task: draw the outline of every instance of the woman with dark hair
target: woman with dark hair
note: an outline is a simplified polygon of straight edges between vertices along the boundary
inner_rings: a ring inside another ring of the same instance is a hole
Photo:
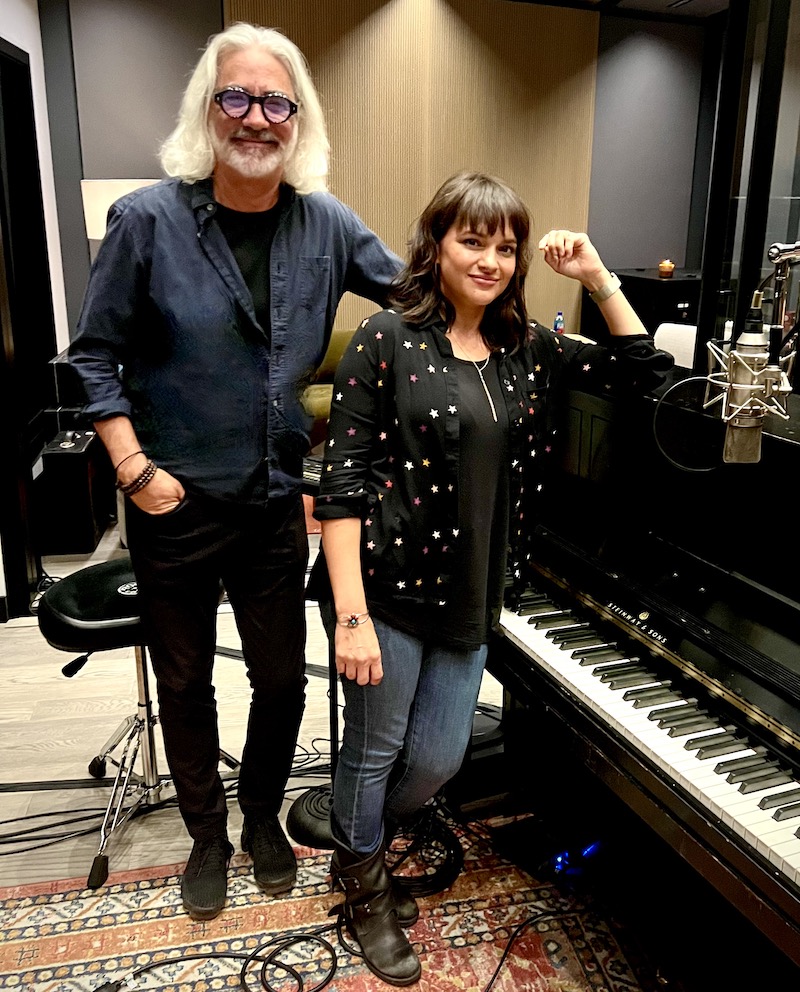
[[[507,566],[519,571],[525,552],[526,521],[551,443],[547,408],[567,384],[602,391],[655,385],[672,360],[658,351],[586,235],[552,230],[537,246],[553,270],[583,283],[599,306],[612,335],[610,348],[565,338],[527,318],[523,290],[528,267],[529,215],[518,195],[503,182],[483,174],[460,173],[444,182],[417,222],[406,265],[395,284],[392,307],[362,322],[337,370],[320,491],[315,513],[322,524],[322,553],[330,581],[329,627],[346,703],[344,731],[333,794],[331,828],[335,844],[331,874],[345,892],[344,915],[349,933],[359,941],[367,966],[388,984],[407,985],[419,980],[420,962],[400,927],[414,924],[418,914],[413,898],[391,882],[383,857],[392,833],[459,770],[469,739],[491,631],[499,616]]]

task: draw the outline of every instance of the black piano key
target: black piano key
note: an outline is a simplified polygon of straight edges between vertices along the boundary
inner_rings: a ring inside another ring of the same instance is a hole
[[[613,691],[617,691],[637,686],[651,684],[656,680],[656,676],[644,670],[641,672],[613,677],[606,682],[607,686]]]
[[[562,616],[567,612],[557,607],[552,603],[533,608],[527,622],[529,624],[535,624],[537,621],[546,617],[557,616]]]
[[[657,696],[646,698],[637,698],[633,703],[633,709],[639,709],[648,708],[663,702],[671,702],[680,698],[679,694],[675,691],[667,689]]]
[[[697,751],[697,758],[703,760],[739,751],[744,750],[749,746],[747,740],[727,737],[723,742],[710,744],[706,746],[701,746]]]
[[[696,750],[702,747],[714,744],[719,744],[731,741],[736,740],[735,735],[736,728],[732,725],[728,725],[721,729],[720,733],[691,738],[685,742],[684,747],[687,750]]]
[[[536,586],[528,585],[518,596],[520,603],[530,599],[546,595],[540,591]]]
[[[777,821],[784,821],[800,817],[800,803],[795,803],[788,806],[776,809],[776,810],[772,817]]]
[[[727,773],[727,780],[729,784],[734,784],[763,777],[771,770],[777,767],[778,763],[777,759],[769,760],[763,757],[759,760],[757,760],[752,764]]]
[[[600,641],[599,637],[595,631],[591,630],[590,622],[577,622],[570,627],[563,631],[551,630],[547,632],[545,636],[552,639],[553,643],[559,643],[563,640],[570,640],[576,638],[584,637],[590,634],[594,636],[596,640]]]
[[[536,630],[546,630],[559,627],[565,627],[576,622],[577,618],[566,610],[552,615],[531,619]]]
[[[570,623],[545,629],[545,637],[555,645],[561,642],[559,640],[571,634],[578,636],[585,633],[585,629],[586,625],[574,621]]]
[[[581,667],[591,667],[601,663],[622,660],[627,656],[623,653],[616,649],[608,650],[604,650],[596,654],[588,655],[583,655],[579,653],[586,649],[578,649],[573,652],[571,657],[578,662]]]
[[[601,666],[595,669],[591,674],[599,678],[600,682],[606,683],[615,678],[628,675],[637,675],[645,673],[647,671],[646,667],[636,661],[632,660],[624,664],[609,666]]]
[[[715,719],[706,717],[698,717],[697,719],[676,725],[669,728],[668,732],[668,736],[672,738],[680,738],[699,731],[714,729],[718,724]]]
[[[772,795],[772,796],[763,797],[759,802],[759,808],[763,810],[781,806],[788,802],[794,802],[800,800],[800,788],[797,788]]]
[[[619,663],[598,665],[591,674],[603,680],[606,675],[611,676],[625,672],[629,672],[633,668],[641,668],[638,659],[633,658],[629,658]]]
[[[708,711],[700,708],[696,705],[687,705],[679,711],[661,717],[657,722],[660,729],[664,729],[694,719],[699,716],[706,716]]]
[[[590,631],[581,636],[577,636],[568,640],[562,639],[558,647],[563,651],[568,650],[572,651],[577,647],[585,645],[589,645],[597,642],[597,638],[594,632]]]
[[[619,652],[619,645],[615,642],[606,642],[600,645],[591,646],[584,648],[576,649],[574,656],[577,659],[599,656],[601,656],[607,653]]]
[[[518,615],[522,616],[529,615],[531,611],[545,603],[550,603],[549,597],[544,594],[538,594],[528,598],[522,597],[519,605],[516,611]]]
[[[669,688],[672,684],[671,680],[660,680],[658,686],[637,689],[633,689],[626,693],[623,698],[630,701],[641,700],[650,700],[657,699],[657,697],[665,692],[669,691]]]
[[[756,764],[763,760],[767,752],[763,746],[759,746],[752,748],[754,753],[737,759],[732,759],[718,763],[715,767],[714,771],[718,774],[726,774],[742,768],[752,767]]]
[[[698,704],[698,699],[694,697],[686,697],[681,705],[661,708],[653,711],[648,715],[648,720],[657,721],[671,715],[679,715],[687,712],[687,706],[691,707]]]
[[[752,794],[779,785],[786,784],[792,781],[791,775],[779,769],[774,772],[769,776],[764,778],[742,783],[738,791],[743,794]]]

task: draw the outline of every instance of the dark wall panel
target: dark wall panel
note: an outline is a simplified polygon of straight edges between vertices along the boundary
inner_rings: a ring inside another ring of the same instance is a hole
[[[161,176],[156,150],[173,128],[180,100],[187,79],[210,35],[222,29],[221,0],[128,0],[122,3],[110,3],[106,0],[69,0],[83,163],[83,179],[129,178],[149,178]]]

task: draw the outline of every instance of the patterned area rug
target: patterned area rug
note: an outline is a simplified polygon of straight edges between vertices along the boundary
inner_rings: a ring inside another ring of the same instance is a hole
[[[277,935],[332,926],[328,910],[341,899],[329,887],[329,853],[298,847],[298,883],[286,897],[267,899],[255,887],[247,857],[237,855],[231,867],[227,908],[211,922],[192,922],[182,909],[179,890],[180,865],[110,875],[107,886],[90,891],[78,880],[0,889],[0,987],[35,992],[91,992],[145,970],[125,988],[202,992],[238,988],[244,960]],[[408,933],[423,961],[419,992],[482,992],[489,984],[512,934],[526,920],[534,918],[515,941],[491,988],[493,992],[637,992],[640,987],[609,926],[551,884],[541,883],[494,852],[481,824],[457,829],[464,854],[464,870],[446,891],[420,899],[421,918]],[[281,991],[318,989],[332,963],[323,946],[306,943],[288,948],[280,957],[300,978],[303,984],[282,966],[265,970],[270,986]],[[388,988],[368,971],[358,957],[339,943],[335,930],[323,934],[335,950],[336,970],[327,988],[331,992],[382,992]],[[262,989],[258,961],[246,968],[246,988]]]

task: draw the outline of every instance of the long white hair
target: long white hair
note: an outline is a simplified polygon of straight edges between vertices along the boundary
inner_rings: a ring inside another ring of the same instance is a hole
[[[304,57],[296,45],[277,30],[241,23],[236,23],[210,39],[193,73],[184,93],[175,129],[162,145],[160,151],[161,166],[168,176],[176,176],[190,183],[212,176],[215,159],[209,135],[208,112],[217,81],[219,67],[225,56],[252,47],[262,48],[284,65],[292,81],[299,109],[297,115],[297,141],[285,168],[285,180],[301,194],[327,189],[329,146],[322,109]]]

